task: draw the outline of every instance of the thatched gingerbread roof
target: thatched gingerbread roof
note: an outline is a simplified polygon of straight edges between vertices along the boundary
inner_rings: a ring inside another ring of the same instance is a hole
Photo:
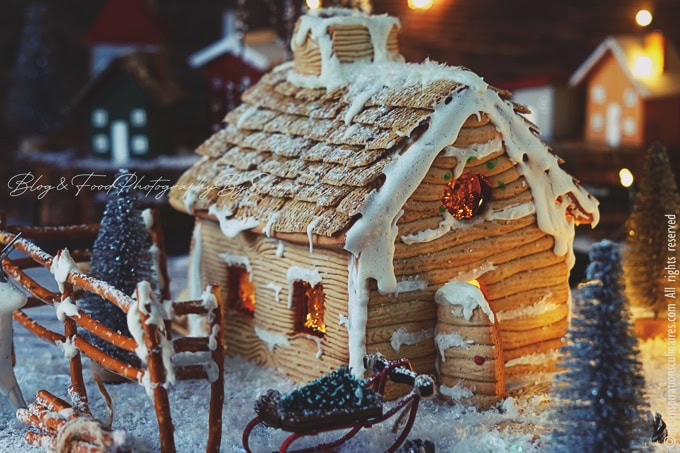
[[[597,221],[596,201],[559,167],[559,160],[536,136],[536,128],[517,112],[522,109],[508,100],[508,95],[485,84],[482,79],[464,68],[452,68],[432,63],[408,64],[398,61],[366,62],[338,65],[339,71],[312,76],[296,73],[292,63],[282,65],[242,95],[243,104],[227,115],[223,127],[196,150],[204,158],[183,175],[171,193],[171,202],[175,207],[188,213],[208,212],[220,221],[223,231],[229,236],[249,228],[267,234],[294,233],[341,238],[361,216],[363,224],[356,231],[393,230],[396,214],[419,184],[435,158],[442,152],[455,157],[455,150],[501,138],[511,159],[516,162],[531,187],[539,215],[539,225],[555,234],[569,226],[565,218],[565,212],[582,221]],[[474,129],[486,136],[472,137],[464,133],[467,124],[491,119],[490,127]],[[312,28],[301,40],[297,37],[298,44],[316,33]],[[332,47],[321,42],[321,52]]]

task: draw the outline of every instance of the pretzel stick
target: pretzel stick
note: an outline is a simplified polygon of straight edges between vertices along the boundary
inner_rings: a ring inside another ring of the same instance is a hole
[[[159,427],[159,434],[161,451],[169,453],[175,453],[174,434],[174,428],[172,423],[169,403],[167,391],[164,385],[166,381],[166,375],[162,355],[162,351],[160,335],[162,335],[157,325],[148,322],[149,316],[146,312],[142,310],[142,306],[139,302],[132,308],[138,310],[140,318],[140,322],[143,328],[145,345],[148,351],[147,362],[147,366],[151,381],[153,385],[153,399]],[[138,286],[136,291],[137,295],[137,301],[141,300],[140,290]]]
[[[211,291],[216,301],[216,308],[212,310],[210,335],[215,335],[216,346],[212,353],[212,359],[216,363],[218,368],[217,379],[211,383],[211,393],[209,415],[209,430],[206,451],[219,453],[222,434],[222,415],[224,399],[224,355],[223,332],[222,304],[221,293],[219,285],[211,285]],[[216,325],[217,329],[213,329]]]
[[[203,306],[203,300],[194,300],[190,301],[177,302],[173,305],[174,313],[178,316],[190,314],[199,314],[204,315],[209,313],[209,310]]]
[[[207,380],[208,376],[203,366],[204,365],[184,365],[175,368],[175,375],[177,380],[192,380],[205,379]]]
[[[3,260],[2,265],[7,275],[11,276],[15,281],[32,295],[48,304],[52,304],[61,300],[58,293],[50,291],[39,284],[19,268],[13,265],[11,261],[7,259]]]
[[[134,339],[121,334],[105,326],[79,309],[78,311],[78,315],[72,318],[78,325],[100,338],[112,344],[121,349],[131,352],[135,352],[137,345]]]
[[[89,413],[87,391],[84,382],[80,350],[69,359],[71,381],[73,389],[81,400],[82,406],[85,412]],[[65,316],[63,322],[65,338],[74,338],[77,334],[77,325],[74,320],[67,316]],[[73,285],[64,282],[64,287],[62,293],[62,301],[71,298],[73,291]]]
[[[115,359],[89,343],[81,337],[77,336],[73,339],[73,342],[80,351],[91,359],[105,368],[124,377],[133,381],[138,381],[144,376],[144,371],[142,370]]]
[[[71,405],[64,400],[55,396],[49,392],[45,390],[39,390],[36,396],[36,402],[44,406],[51,411],[55,412],[59,412],[65,409],[71,408]]]
[[[80,224],[82,225],[59,226],[20,226],[16,225],[5,227],[6,231],[13,233],[21,233],[23,237],[31,239],[78,239],[96,236],[100,228],[100,224]]]
[[[176,353],[183,352],[206,352],[210,351],[209,346],[209,338],[203,337],[181,337],[173,340],[173,346]]]
[[[55,345],[57,341],[63,342],[67,339],[62,335],[50,330],[42,326],[21,310],[15,310],[13,314],[14,319],[37,336],[46,340]]]

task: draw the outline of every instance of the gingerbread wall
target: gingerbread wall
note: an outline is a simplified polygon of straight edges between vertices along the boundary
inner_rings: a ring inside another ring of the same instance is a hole
[[[367,342],[369,352],[380,351],[388,357],[408,356],[418,371],[434,373],[436,360],[440,384],[452,388],[462,380],[465,387],[474,390],[474,401],[482,405],[494,402],[507,390],[525,386],[555,370],[555,350],[559,348],[568,324],[569,274],[565,256],[556,256],[553,252],[554,239],[538,228],[534,213],[507,220],[484,220],[478,217],[466,228],[456,229],[437,239],[408,245],[398,238],[395,253],[395,272],[398,280],[416,279],[426,283],[422,291],[403,292],[397,295],[385,295],[373,290],[370,297]],[[422,183],[406,204],[398,226],[400,236],[438,227],[441,221],[442,194],[456,165],[456,158],[439,155]],[[498,150],[481,159],[475,159],[467,163],[463,172],[485,176],[491,187],[491,195],[482,216],[511,207],[533,202],[529,186],[499,144]],[[441,314],[442,307],[435,307],[434,293],[452,279],[466,280],[476,273],[482,273],[477,279],[495,316],[495,324],[477,308],[469,321],[454,313]],[[468,120],[454,145],[462,148],[492,140],[498,133],[484,116],[482,121]],[[439,359],[433,336],[439,333],[460,335],[467,346],[444,348],[445,361]],[[433,335],[422,334],[419,342],[401,345],[398,353],[390,346],[390,338],[400,329],[404,329],[418,339],[418,333],[434,329]]]
[[[640,146],[644,140],[644,101],[637,93],[632,83],[622,69],[618,61],[609,52],[602,60],[594,70],[588,84],[586,96],[586,112],[585,139],[590,142],[604,144],[612,144],[607,134],[613,132],[611,123],[614,117],[618,116],[617,127],[619,128],[620,146]]]
[[[311,256],[307,246],[285,243],[283,247],[283,256],[277,256],[278,241],[251,233],[242,233],[233,239],[226,238],[216,223],[205,219],[201,224],[201,256],[203,285],[216,281],[223,285],[223,300],[227,301],[229,296],[226,282],[229,264],[220,255],[225,253],[230,255],[247,257],[252,268],[252,282],[255,287],[256,302],[254,316],[224,306],[226,352],[230,355],[240,355],[261,365],[269,366],[282,371],[294,381],[306,382],[327,373],[348,362],[347,340],[347,328],[339,323],[342,316],[347,316],[347,282],[348,266],[346,253],[315,248]],[[321,338],[303,333],[294,333],[295,307],[288,308],[290,284],[287,278],[287,270],[294,266],[310,269],[316,268],[321,276],[325,295],[325,316],[326,334]]]

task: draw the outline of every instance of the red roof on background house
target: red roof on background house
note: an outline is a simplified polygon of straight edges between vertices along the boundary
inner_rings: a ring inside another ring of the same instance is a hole
[[[163,44],[166,40],[161,24],[155,12],[152,8],[150,0],[109,0],[104,6],[96,18],[87,34],[86,39],[89,44],[105,43],[124,44],[145,44],[156,45]]]

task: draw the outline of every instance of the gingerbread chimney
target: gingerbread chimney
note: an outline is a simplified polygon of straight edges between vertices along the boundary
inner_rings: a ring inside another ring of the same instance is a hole
[[[398,19],[385,15],[369,15],[357,10],[338,8],[327,8],[310,11],[298,20],[291,44],[294,57],[294,69],[299,75],[320,76],[341,65],[361,61],[375,62],[386,61],[401,61],[397,40],[397,33],[400,27]]]

